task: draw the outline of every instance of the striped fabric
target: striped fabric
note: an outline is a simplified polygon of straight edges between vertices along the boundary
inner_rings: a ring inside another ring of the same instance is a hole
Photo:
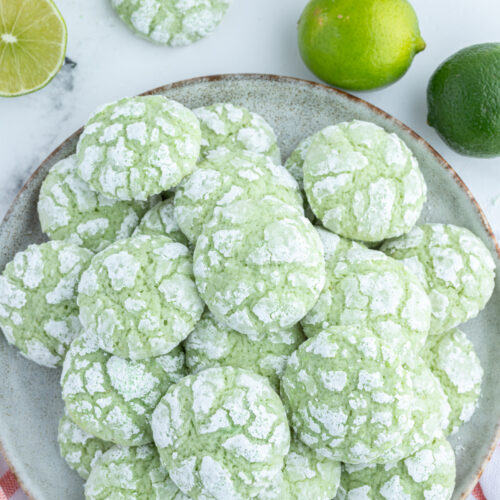
[[[482,477],[480,481],[476,486],[473,492],[467,500],[500,500],[500,446],[498,446],[493,456],[491,461]],[[27,496],[23,493],[18,484],[16,477],[9,469],[2,457],[0,455],[0,500],[28,500]]]

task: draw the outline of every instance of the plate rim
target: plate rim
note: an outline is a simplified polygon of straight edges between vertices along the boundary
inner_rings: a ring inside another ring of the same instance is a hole
[[[352,102],[365,106],[377,114],[392,122],[411,136],[425,148],[451,176],[461,190],[465,193],[478,215],[482,224],[495,248],[498,258],[500,258],[500,247],[490,224],[485,214],[469,188],[454,169],[435,148],[414,130],[387,112],[363,99],[347,92],[324,84],[297,77],[260,73],[223,73],[180,80],[149,90],[138,95],[142,96],[153,95],[173,89],[204,83],[245,80],[256,81],[260,80],[281,83],[286,83],[321,89],[341,96]],[[67,143],[82,133],[84,127],[80,128],[69,136],[43,160],[27,179],[12,201],[0,225],[4,225],[9,220],[20,197],[40,171]],[[491,458],[500,438],[500,420],[496,426],[496,431],[488,452],[484,457],[475,475],[474,480],[461,494],[460,499],[465,500],[472,491],[481,477]],[[0,452],[12,473],[16,476],[19,486],[30,500],[36,500],[27,487],[13,466],[0,439]]]

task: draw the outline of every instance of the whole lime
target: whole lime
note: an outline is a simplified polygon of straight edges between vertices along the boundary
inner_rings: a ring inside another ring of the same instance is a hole
[[[404,75],[416,54],[425,48],[425,43],[420,34],[417,17],[410,3],[406,0],[311,0],[304,9],[298,24],[298,40],[300,53],[305,63],[312,72],[321,79],[332,85],[353,90],[366,90],[384,86],[392,83]]]
[[[500,43],[485,43],[464,48],[442,63],[432,76],[428,87],[427,96],[429,112],[428,122],[453,149],[464,155],[482,157],[491,157],[500,156]]]

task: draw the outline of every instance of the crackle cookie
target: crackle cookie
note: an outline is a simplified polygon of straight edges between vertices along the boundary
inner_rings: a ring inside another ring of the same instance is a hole
[[[174,203],[174,213],[179,226],[190,242],[194,244],[201,233],[203,226],[213,215],[214,209],[219,206],[224,206],[239,200],[259,200],[269,197],[283,202],[301,210],[303,202],[295,180],[283,167],[276,165],[267,157],[246,151],[240,151],[232,152],[223,148],[213,152],[208,159],[198,164],[198,168],[177,187]]]
[[[216,318],[227,326],[256,340],[265,337],[269,331],[277,331],[289,328],[294,325],[313,307],[323,287],[325,279],[325,266],[321,241],[316,231],[309,221],[295,208],[273,200],[250,201],[246,200],[217,208],[211,221],[205,224],[202,235],[198,239],[194,254],[194,272],[199,292]]]
[[[494,288],[495,264],[491,255],[481,240],[467,229],[447,224],[426,224],[415,227],[408,235],[383,243],[381,250],[391,257],[401,261],[414,275],[418,277],[429,295],[432,308],[432,316],[430,334],[441,334],[476,316],[484,307],[490,298]]]
[[[85,486],[85,500],[108,500],[112,499],[121,500],[190,500],[182,494],[169,477],[167,472],[160,462],[158,453],[154,445],[144,445],[137,447],[128,447],[114,446],[103,455],[95,464]]]
[[[231,3],[231,0],[111,0],[111,4],[119,16],[130,29],[143,38],[158,44],[179,47],[191,44],[211,34],[222,21]]]
[[[201,158],[210,157],[211,152],[221,147],[234,152],[244,150],[267,156],[277,165],[281,165],[281,155],[274,130],[263,117],[243,107],[229,103],[219,103],[198,108],[193,111],[200,121],[202,137],[201,142]]]
[[[273,485],[258,496],[258,500],[331,500],[335,497],[340,483],[341,469],[341,463],[317,455],[312,449],[292,437],[289,452],[285,458],[285,463],[281,473]]]
[[[305,339],[299,326],[295,325],[289,329],[270,333],[261,341],[255,341],[227,327],[215,319],[210,312],[206,311],[191,334],[184,343],[186,358],[186,365],[191,373],[197,373],[208,368],[224,366],[247,369],[268,378],[274,389],[279,390],[279,382],[289,357]]]
[[[328,127],[316,134],[308,150],[304,164],[304,188],[309,202],[314,213],[326,228],[346,238],[369,242],[377,242],[406,233],[413,227],[421,213],[426,197],[426,185],[415,157],[403,141],[395,134],[390,134],[380,127],[372,123],[355,120]]]
[[[58,428],[58,436],[57,438],[61,455],[64,459],[71,469],[75,470],[83,479],[87,479],[94,464],[113,444],[95,437],[85,431],[78,426],[68,417],[65,414],[60,420]]]
[[[199,121],[191,111],[179,103],[161,96],[140,96],[142,97],[125,98],[106,105],[95,112],[88,121],[79,139],[77,146],[78,174],[94,190],[107,197],[123,200],[147,200],[150,196],[158,194],[179,184],[184,177],[192,172],[198,159],[201,137]]]
[[[340,487],[336,497],[340,500],[450,500],[455,484],[455,456],[452,447],[445,439],[437,441],[399,462],[383,465],[355,465],[343,464]]]
[[[154,205],[143,217],[139,224],[134,231],[133,236],[145,235],[156,236],[167,236],[177,242],[187,246],[189,242],[181,230],[174,216],[174,200],[172,195],[170,197]]]
[[[30,245],[23,251],[17,253],[12,261],[7,264],[0,278],[0,326],[9,344],[15,345],[25,357],[43,366],[52,367],[61,365],[70,343],[81,331],[76,298],[76,291],[81,274],[88,266],[93,256],[92,252],[65,241],[52,241],[47,243]]]
[[[383,453],[400,444],[414,426],[411,410],[415,401],[415,396],[411,374],[403,365],[402,361],[389,345],[373,332],[361,326],[343,326],[326,329],[301,345],[290,357],[281,382],[281,394],[293,429],[300,440],[323,457],[348,463],[367,463],[376,461]]]
[[[61,378],[62,393],[68,415],[77,425],[87,432],[103,440],[126,446],[135,446],[152,442],[151,415],[158,402],[170,385],[177,382],[185,375],[184,354],[181,348],[177,348],[166,355],[140,361],[133,361],[113,356],[100,349],[95,336],[84,332],[72,342],[64,362]]]
[[[201,316],[204,306],[199,296],[193,279],[192,264],[189,249],[165,236],[136,236],[116,242],[94,257],[89,267],[82,276],[78,289],[78,304],[80,308],[80,321],[85,329],[96,334],[101,348],[115,355],[132,359],[143,359],[167,353],[174,348],[188,336]]]
[[[188,376],[169,388],[153,413],[152,425],[154,440],[162,460],[172,479],[183,493],[195,499],[222,499],[243,500],[256,497],[262,489],[269,487],[281,470],[290,445],[290,433],[284,408],[279,397],[271,387],[267,379],[252,372],[231,367],[207,369],[197,374]]]
[[[87,183],[81,179],[77,173],[77,166],[76,155],[72,155],[54,165],[50,170],[41,187],[37,208],[42,231],[52,240],[66,240],[96,252],[100,251],[113,242],[130,236],[149,207],[149,203],[124,201],[108,198],[93,191]]]
[[[317,302],[308,314],[301,321],[305,333],[309,338],[328,326],[355,324],[364,325],[380,335],[394,348],[402,353],[420,351],[424,346],[429,330],[431,318],[431,307],[429,299],[419,280],[398,261],[388,257],[382,252],[368,249],[351,241],[346,240],[328,231],[318,228],[318,233],[324,245],[326,266],[326,282]]]
[[[434,375],[438,378],[451,406],[451,412],[449,424],[446,430],[447,434],[456,432],[460,426],[470,420],[477,406],[481,392],[481,386],[483,375],[483,370],[479,359],[475,352],[473,345],[464,333],[459,330],[454,329],[449,331],[440,338],[431,338],[423,353],[423,357],[428,363]]]

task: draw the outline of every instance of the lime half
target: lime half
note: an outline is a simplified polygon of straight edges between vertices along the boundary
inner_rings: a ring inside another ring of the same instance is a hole
[[[55,5],[51,0],[0,0],[0,96],[9,97],[23,95],[37,90],[47,85],[59,71],[64,61],[65,57],[67,38],[67,30],[63,17]]]

